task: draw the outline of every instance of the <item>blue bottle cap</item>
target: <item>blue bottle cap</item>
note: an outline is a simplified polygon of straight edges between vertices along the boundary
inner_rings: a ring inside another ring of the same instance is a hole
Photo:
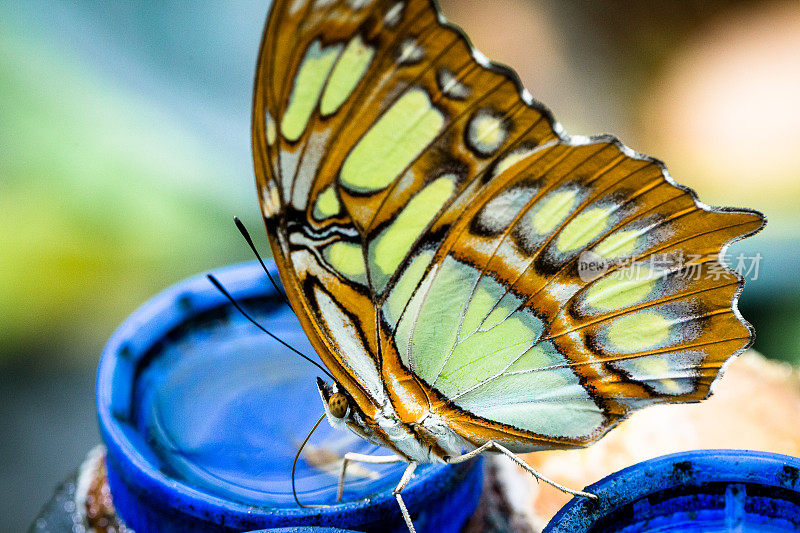
[[[355,465],[345,484],[343,503],[335,503],[338,468],[336,461],[347,451],[384,455],[389,452],[322,423],[298,462],[295,478],[299,497],[304,504],[330,504],[324,508],[298,508],[292,497],[290,471],[295,452],[323,409],[314,378],[320,371],[254,327],[201,275],[166,289],[132,314],[112,336],[101,357],[97,383],[97,402],[101,433],[107,448],[108,478],[117,512],[136,533],[182,531],[240,531],[289,526],[330,526],[361,530],[406,531],[397,503],[391,492],[402,474],[405,464]],[[457,531],[478,505],[483,471],[480,460],[455,466],[422,465],[402,494],[419,531]],[[295,316],[255,262],[216,270],[217,278],[260,324],[306,355],[316,357]]]
[[[300,526],[296,527],[281,527],[273,529],[260,529],[257,531],[249,531],[246,533],[359,533],[349,529],[340,529],[337,527],[329,527]]]
[[[573,498],[549,522],[542,533],[606,533],[628,533],[650,531],[666,533],[719,532],[779,532],[800,530],[800,459],[775,453],[724,449],[720,450],[701,450],[667,455],[639,463],[615,473],[587,487],[586,491],[598,495],[598,501]]]

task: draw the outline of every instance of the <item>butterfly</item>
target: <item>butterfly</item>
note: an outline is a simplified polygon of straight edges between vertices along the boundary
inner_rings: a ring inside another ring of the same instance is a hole
[[[634,152],[612,137],[568,137],[546,107],[532,98],[511,69],[488,61],[428,0],[275,0],[265,25],[255,80],[252,137],[258,196],[273,255],[290,304],[334,382],[318,381],[327,420],[393,452],[382,458],[346,455],[339,490],[348,461],[405,461],[409,465],[394,492],[410,530],[414,527],[400,493],[419,462],[459,462],[483,452],[504,453],[525,466],[515,454],[545,449],[584,447],[600,437],[636,409],[663,402],[692,402],[704,399],[725,363],[751,345],[754,333],[735,306],[744,280],[721,262],[727,244],[759,231],[765,218],[755,210],[711,208],[699,202],[693,192],[673,181],[660,161]]]

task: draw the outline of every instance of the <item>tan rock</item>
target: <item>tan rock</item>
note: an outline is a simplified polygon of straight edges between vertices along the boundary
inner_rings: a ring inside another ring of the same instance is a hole
[[[769,451],[796,456],[800,455],[800,372],[788,365],[770,360],[753,351],[748,351],[730,364],[724,376],[715,383],[714,394],[701,403],[660,405],[638,411],[594,445],[582,450],[537,452],[525,456],[526,461],[543,474],[569,487],[582,488],[616,471],[644,460],[666,454],[698,449],[725,448]],[[542,528],[569,498],[564,494],[545,484],[539,484],[520,469],[518,473],[527,477],[530,491],[533,526],[536,530]]]

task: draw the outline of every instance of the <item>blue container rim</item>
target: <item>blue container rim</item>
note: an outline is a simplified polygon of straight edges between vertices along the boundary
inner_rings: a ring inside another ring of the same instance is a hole
[[[274,507],[254,506],[210,494],[163,473],[145,457],[123,429],[113,411],[115,394],[127,394],[129,399],[135,371],[135,354],[143,354],[165,335],[187,319],[199,313],[229,304],[228,300],[213,287],[204,274],[198,274],[175,284],[158,293],[132,313],[113,333],[101,354],[96,383],[96,400],[100,432],[109,456],[121,465],[125,479],[153,502],[171,502],[163,505],[200,519],[207,519],[210,512],[225,512],[227,525],[235,526],[239,523],[251,523],[255,517],[270,517],[301,518],[331,516],[354,513],[395,500],[390,491],[324,508]],[[252,261],[210,270],[236,299],[277,294],[275,288],[270,285],[258,262]],[[410,499],[433,483],[440,486],[448,486],[461,477],[461,469],[445,467],[419,471],[403,491]],[[271,274],[277,277],[277,270],[273,261],[266,263]],[[127,378],[128,389],[119,385],[126,383],[120,378]],[[188,297],[191,301],[191,306],[184,305]],[[261,279],[264,283],[253,283]]]
[[[282,527],[266,529],[254,529],[253,531],[249,531],[246,533],[360,533],[351,529],[342,529],[337,527],[315,526],[296,526],[294,527]]]
[[[618,471],[588,486],[584,490],[599,496],[597,502],[575,497],[561,508],[546,526],[543,532],[580,531],[588,530],[594,522],[631,503],[667,489],[698,487],[709,482],[746,483],[786,489],[797,492],[800,487],[800,458],[771,452],[730,449],[707,449],[675,453],[643,461]]]

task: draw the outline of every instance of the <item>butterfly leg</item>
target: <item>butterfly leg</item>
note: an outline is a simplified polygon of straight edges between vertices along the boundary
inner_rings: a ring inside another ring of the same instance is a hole
[[[503,454],[507,456],[537,479],[545,482],[567,494],[584,497],[591,499],[598,499],[597,495],[577,490],[570,489],[542,475],[515,454],[506,448],[492,441],[489,441],[476,449],[457,457],[451,458],[446,462],[449,464],[457,464],[469,460],[486,451],[495,451]]]
[[[341,500],[343,492],[345,478],[347,467],[349,462],[358,462],[374,464],[384,464],[405,461],[397,455],[381,456],[374,456],[350,452],[349,452],[344,455],[338,483],[337,496],[337,502]]]
[[[403,500],[401,494],[401,492],[406,485],[410,480],[416,468],[418,463],[410,462],[403,474],[398,484],[393,491],[393,493],[400,507],[402,514],[410,533],[416,533],[411,517]]]

